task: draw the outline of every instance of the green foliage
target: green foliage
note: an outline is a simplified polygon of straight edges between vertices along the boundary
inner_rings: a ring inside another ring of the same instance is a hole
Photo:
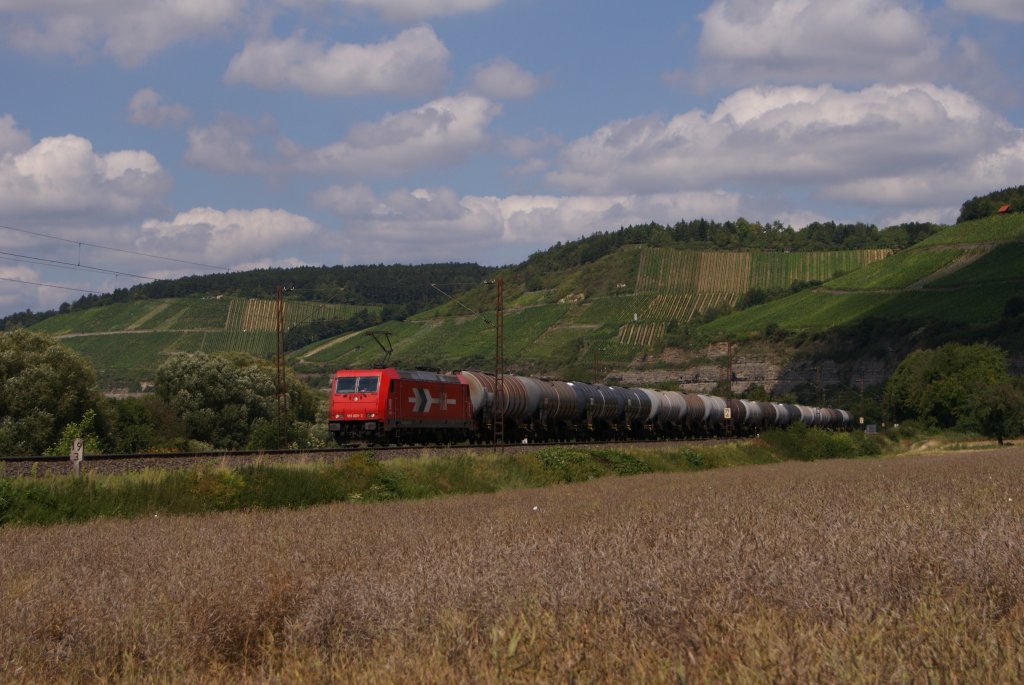
[[[743,294],[738,301],[736,307],[738,309],[743,309],[762,304],[768,301],[769,297],[769,292],[759,288],[754,288]]]
[[[355,314],[345,319],[337,319],[315,320],[299,324],[288,329],[284,335],[284,347],[286,351],[296,350],[312,343],[349,332],[368,328],[380,322],[379,317],[371,314],[364,308]]]
[[[963,421],[964,427],[975,430],[985,436],[995,438],[1001,446],[1005,438],[1018,436],[1024,434],[1024,393],[1019,382],[1004,382],[991,386],[982,392],[976,393],[969,398],[967,410],[967,418]]]
[[[866,315],[895,295],[857,292],[840,294],[828,293],[815,290],[805,290],[794,295],[759,306],[726,315],[703,325],[702,330],[712,335],[740,334],[750,331],[761,331],[772,325],[788,330],[813,329],[822,329],[851,322]]]
[[[822,459],[847,458],[878,455],[883,451],[878,439],[858,432],[852,433],[839,433],[809,428],[801,422],[797,422],[784,429],[773,429],[763,432],[760,438],[779,459],[790,460],[810,461]]]
[[[1024,212],[1018,212],[1011,214],[996,215],[956,224],[946,228],[922,241],[918,244],[920,248],[950,244],[963,244],[994,243],[1018,240],[1024,238]]]
[[[185,439],[185,427],[183,422],[166,402],[157,395],[149,394],[139,397],[129,397],[122,399],[109,399],[102,403],[99,418],[99,425],[105,453],[119,454],[152,451],[172,451],[185,447],[181,444]]]
[[[386,265],[276,268],[186,277],[172,280],[155,281],[101,295],[87,295],[74,302],[62,304],[59,313],[78,312],[107,305],[168,298],[192,298],[192,302],[209,301],[202,306],[208,311],[216,311],[218,299],[224,296],[273,299],[278,285],[285,285],[289,294],[308,300],[330,301],[353,305],[386,305],[391,307],[384,318],[399,318],[444,301],[444,296],[431,287],[431,283],[475,284],[484,280],[493,270],[474,264],[447,263],[422,265]],[[37,322],[54,316],[59,312],[54,311],[34,315],[29,312],[0,319],[0,331],[16,322]],[[448,292],[464,290],[467,285],[455,285]]]
[[[949,264],[963,253],[963,249],[951,249],[937,250],[910,250],[898,253],[882,261],[870,264],[856,271],[829,282],[827,287],[842,290],[883,289],[900,289],[911,285]]]
[[[1002,205],[1009,204],[1012,210],[1016,212],[1024,211],[1024,186],[1017,186],[996,191],[983,196],[976,196],[962,205],[957,224],[994,215]]]
[[[616,475],[625,476],[652,472],[653,468],[633,454],[619,450],[607,449],[596,449],[591,451],[592,458],[610,468]]]
[[[175,355],[157,369],[155,385],[158,396],[167,403],[184,422],[186,437],[203,441],[220,448],[237,448],[249,444],[249,436],[255,424],[259,436],[265,436],[267,423],[277,421],[277,393],[275,371],[267,362],[243,354],[219,355],[196,353]],[[289,421],[312,421],[316,414],[316,397],[289,372],[288,385]]]
[[[984,343],[969,345],[950,343],[934,349],[916,350],[903,360],[886,385],[884,399],[887,412],[895,422],[913,419],[944,428],[976,429],[990,432],[989,436],[1002,438],[1015,422],[1019,429],[1021,406],[1020,395],[1015,391],[1008,372],[1006,353],[1000,348]]]
[[[693,469],[700,470],[706,468],[708,464],[703,453],[691,447],[684,447],[684,448],[674,451],[671,456],[674,461],[687,466]]]
[[[43,453],[43,454],[65,456],[70,454],[73,441],[77,438],[82,438],[85,455],[103,453],[96,427],[96,411],[90,408],[84,414],[80,422],[72,422],[65,425],[59,439]]]
[[[0,334],[0,454],[38,454],[58,440],[65,425],[81,420],[87,410],[95,409],[99,401],[93,369],[86,360],[49,336],[21,329]]]
[[[1020,296],[1014,296],[1007,300],[1004,306],[1003,317],[1008,318],[1012,318],[1017,317],[1024,313],[1024,297]]]
[[[536,457],[543,467],[556,473],[563,482],[574,482],[586,480],[599,476],[601,472],[599,465],[586,450],[568,447],[546,447],[536,452]]]
[[[963,267],[928,284],[929,287],[946,287],[982,283],[994,283],[1015,281],[1020,282],[1024,281],[1024,243],[1017,242],[997,245],[981,257]]]

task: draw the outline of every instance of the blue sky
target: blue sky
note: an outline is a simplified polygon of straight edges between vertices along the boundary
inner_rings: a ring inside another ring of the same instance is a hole
[[[88,291],[103,292],[159,277],[209,272],[205,265],[239,269],[273,266],[472,261],[490,265],[514,263],[558,241],[651,220],[669,224],[692,218],[779,220],[798,228],[814,220],[863,221],[883,226],[910,220],[953,221],[963,200],[1024,181],[1024,51],[1016,39],[1024,28],[1024,1],[1015,0],[732,0],[612,2],[605,0],[66,0],[0,0],[0,303],[0,314],[53,308]]]

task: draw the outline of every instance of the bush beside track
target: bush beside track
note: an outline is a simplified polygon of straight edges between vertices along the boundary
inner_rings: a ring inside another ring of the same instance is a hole
[[[572,445],[510,450],[506,453],[427,450],[418,458],[377,459],[372,451],[357,452],[343,459],[235,466],[206,464],[195,468],[165,470],[149,469],[135,473],[112,475],[89,473],[82,476],[0,477],[0,524],[49,524],[84,521],[100,517],[132,517],[191,514],[240,509],[298,508],[341,501],[369,502],[425,498],[464,493],[484,493],[582,481],[608,476],[697,470],[747,464],[876,455],[893,446],[887,439],[856,433],[834,433],[812,430],[799,423],[785,430],[765,432],[759,440],[679,446],[642,446],[623,448]]]

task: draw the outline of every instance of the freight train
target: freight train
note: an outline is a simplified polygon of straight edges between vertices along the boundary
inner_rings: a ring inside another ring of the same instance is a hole
[[[845,410],[649,389],[542,379],[516,375],[503,375],[500,405],[495,412],[496,375],[468,369],[445,375],[431,371],[384,369],[338,370],[333,377],[327,428],[339,444],[354,442],[384,444],[491,442],[496,433],[494,421],[501,421],[498,433],[509,442],[538,442],[587,440],[679,438],[751,435],[770,427],[784,427],[796,422],[831,430],[851,430],[854,417]]]

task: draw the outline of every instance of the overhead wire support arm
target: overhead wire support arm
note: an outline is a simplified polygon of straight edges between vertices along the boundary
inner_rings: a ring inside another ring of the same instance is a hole
[[[391,356],[393,352],[393,346],[391,340],[389,331],[370,330],[365,332],[365,335],[372,337],[376,343],[380,346],[385,355],[382,360],[377,366],[380,368],[386,368]],[[384,342],[377,336],[383,336]]]

